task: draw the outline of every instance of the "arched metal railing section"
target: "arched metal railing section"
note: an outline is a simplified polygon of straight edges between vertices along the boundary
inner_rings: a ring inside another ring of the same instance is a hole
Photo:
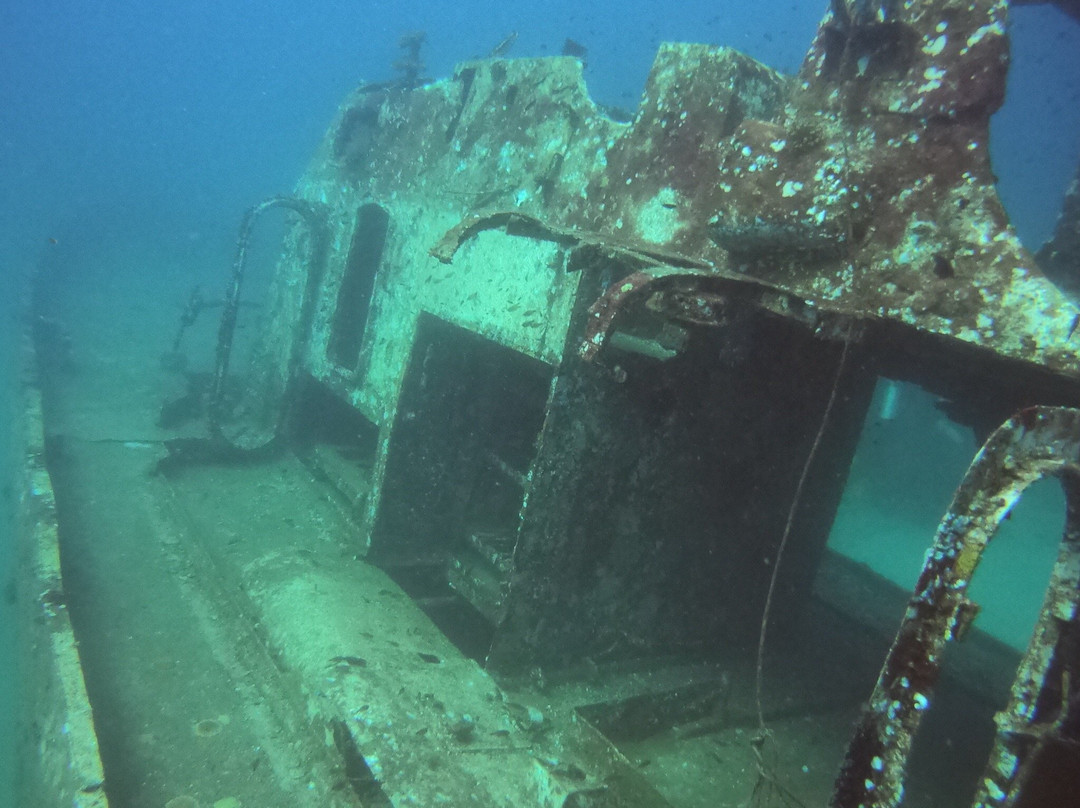
[[[837,808],[893,808],[902,802],[904,773],[911,746],[937,680],[946,643],[963,633],[974,619],[978,607],[966,597],[967,587],[986,546],[1025,489],[1036,480],[1055,474],[1061,478],[1067,499],[1066,527],[1038,621],[1012,687],[1008,706],[996,716],[996,741],[974,801],[975,808],[997,808],[1014,804],[1043,745],[1060,733],[1064,723],[1079,721],[1080,702],[1070,690],[1069,653],[1065,644],[1077,636],[1077,609],[1080,579],[1080,410],[1035,406],[1018,413],[991,435],[971,464],[941,524],[872,695],[853,736],[837,780],[831,804]]]
[[[238,449],[247,449],[252,447],[237,445],[235,440],[226,436],[222,427],[224,412],[226,383],[237,319],[249,245],[254,225],[260,214],[269,209],[281,206],[299,213],[309,231],[308,253],[309,265],[320,258],[326,235],[326,217],[322,205],[293,197],[273,196],[255,205],[245,212],[238,233],[237,248],[218,332],[213,379],[208,410],[210,430],[215,439],[224,440]]]

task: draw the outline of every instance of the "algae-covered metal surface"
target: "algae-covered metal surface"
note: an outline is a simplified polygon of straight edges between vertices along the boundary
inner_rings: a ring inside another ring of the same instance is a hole
[[[84,808],[107,808],[109,803],[104,787],[104,775],[79,653],[70,618],[61,571],[55,494],[46,464],[40,390],[32,386],[24,392],[26,406],[24,426],[28,441],[25,471],[26,501],[21,534],[14,546],[18,553],[17,584],[21,627],[18,668],[23,698],[18,714],[10,717],[9,730],[19,734],[24,750],[19,759],[13,804]]]
[[[727,193],[713,226],[716,236],[749,271],[821,300],[867,315],[890,319],[991,349],[1000,355],[1040,364],[1062,373],[1075,374],[1074,307],[1041,273],[1032,255],[1022,248],[997,197],[988,153],[989,119],[1003,99],[1008,58],[1005,2],[933,2],[893,5],[834,3],[810,50],[781,126],[750,122],[735,136],[721,172]]]
[[[683,562],[642,590],[641,581],[663,568],[642,559],[615,572],[622,540],[642,547],[637,530],[609,518],[613,502],[653,524],[700,509],[710,485],[741,499],[740,486],[756,486],[760,514],[777,512],[793,493],[792,462],[805,448],[799,437],[769,443],[779,433],[761,420],[742,433],[756,451],[715,464],[699,492],[677,478],[686,456],[734,427],[724,419],[769,404],[781,423],[805,411],[788,401],[779,378],[720,409],[717,397],[692,419],[664,401],[686,401],[692,386],[738,389],[743,376],[787,375],[792,390],[824,400],[833,384],[842,386],[845,410],[826,435],[815,505],[805,559],[811,569],[822,548],[875,367],[917,381],[953,401],[961,418],[982,432],[1022,405],[1077,403],[1076,308],[1041,272],[1015,236],[995,192],[987,148],[989,117],[1002,101],[1008,57],[1004,2],[832,3],[797,77],[786,77],[730,49],[678,43],[661,46],[639,107],[629,120],[617,120],[590,100],[577,58],[493,59],[462,63],[449,79],[364,85],[347,99],[296,192],[328,217],[324,261],[312,262],[302,234],[295,236],[274,281],[264,354],[250,400],[276,411],[304,411],[301,376],[355,412],[367,469],[352,487],[365,550],[404,562],[443,557],[448,546],[483,533],[497,584],[464,584],[501,617],[497,636],[532,637],[530,654],[583,653],[566,635],[575,618],[559,604],[576,600],[542,572],[558,558],[616,578],[625,608],[606,606],[610,627],[589,629],[594,652],[663,622],[630,617],[643,602],[689,599],[668,634],[707,635],[696,619],[698,587],[672,583],[695,572]],[[501,376],[531,379],[515,427],[470,400],[494,400]],[[803,334],[809,342],[785,353],[802,357],[788,370],[752,348]],[[468,497],[499,498],[500,525],[470,524]],[[858,360],[836,379],[836,341],[855,343]],[[650,462],[623,481],[620,447]],[[759,603],[749,586],[731,591],[729,606]],[[768,518],[746,516],[754,531],[776,538]],[[556,632],[543,641],[525,627],[538,621]],[[760,468],[777,469],[764,489],[753,478]],[[709,543],[704,521],[686,533]],[[451,371],[453,355],[475,356]],[[471,426],[487,437],[464,439]]]
[[[1008,60],[1004,2],[910,4],[880,16],[840,2],[828,13],[798,78],[784,77],[730,49],[667,43],[658,54],[639,109],[629,123],[615,122],[590,101],[575,58],[496,60],[461,64],[453,78],[410,89],[391,85],[362,88],[349,99],[297,191],[305,198],[331,205],[334,237],[307,359],[313,370],[327,382],[346,375],[350,396],[378,424],[388,418],[416,312],[423,309],[550,363],[559,357],[576,278],[561,276],[558,245],[576,238],[683,261],[779,286],[805,301],[861,317],[895,321],[1069,375],[1077,372],[1071,340],[1076,309],[1046,279],[1012,232],[993,186],[987,150],[989,117],[1001,103]],[[361,358],[346,368],[325,360],[329,326],[356,214],[363,204],[377,204],[388,213],[388,229]],[[445,266],[426,254],[459,222],[496,212],[517,213],[542,226],[514,235],[513,222],[477,231]]]

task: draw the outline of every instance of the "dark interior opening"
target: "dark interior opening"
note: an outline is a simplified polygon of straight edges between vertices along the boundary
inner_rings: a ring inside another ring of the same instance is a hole
[[[553,370],[544,363],[425,313],[420,319],[410,365],[404,381],[389,453],[378,520],[372,529],[371,554],[397,577],[406,576],[405,568],[435,567],[454,593],[494,625],[501,619],[528,473],[544,417]]]
[[[404,380],[387,463],[384,500],[372,536],[372,551],[377,557],[404,560],[412,558],[445,559],[447,551],[463,547],[474,534],[512,534],[516,529],[529,467],[535,451],[535,442],[543,421],[553,370],[540,361],[433,316],[422,313],[408,371]]]
[[[776,546],[785,526],[799,474],[835,385],[837,402],[794,518],[791,543],[781,567],[773,628],[776,638],[803,610],[869,396],[860,373],[837,377],[838,346],[815,340],[800,327],[772,317],[756,316],[692,331],[681,354],[665,361],[628,351],[561,372],[544,429],[541,459],[535,464],[514,563],[513,607],[496,640],[491,663],[496,670],[515,671],[523,658],[554,669],[587,656],[599,661],[675,655],[690,657],[755,648]],[[622,376],[601,365],[616,361]]]
[[[306,376],[301,382],[296,401],[292,408],[289,433],[296,452],[316,474],[329,482],[337,491],[358,508],[365,501],[370,488],[371,475],[378,441],[378,427],[323,385]]]
[[[359,208],[349,252],[338,292],[337,303],[333,317],[327,353],[330,360],[342,368],[353,370],[357,366],[376,276],[382,257],[390,218],[386,210],[376,204],[368,203]]]
[[[491,622],[452,586],[448,580],[446,564],[433,564],[427,565],[420,564],[389,566],[386,571],[393,579],[425,613],[444,635],[465,656],[483,665],[491,645],[494,630]]]

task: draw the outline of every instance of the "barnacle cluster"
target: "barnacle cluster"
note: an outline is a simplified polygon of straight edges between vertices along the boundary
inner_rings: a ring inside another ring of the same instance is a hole
[[[786,129],[786,142],[793,160],[803,156],[817,151],[824,147],[828,140],[828,135],[824,123],[817,116],[802,114],[797,114],[788,125]]]

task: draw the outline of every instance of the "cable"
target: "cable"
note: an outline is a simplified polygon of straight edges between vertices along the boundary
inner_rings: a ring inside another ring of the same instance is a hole
[[[834,406],[840,382],[845,368],[851,337],[850,325],[844,337],[842,351],[829,398],[809,453],[802,469],[793,497],[774,562],[762,616],[757,651],[755,685],[755,696],[760,738],[767,734],[764,719],[762,700],[763,660],[768,626],[779,570],[805,483],[818,450]]]

